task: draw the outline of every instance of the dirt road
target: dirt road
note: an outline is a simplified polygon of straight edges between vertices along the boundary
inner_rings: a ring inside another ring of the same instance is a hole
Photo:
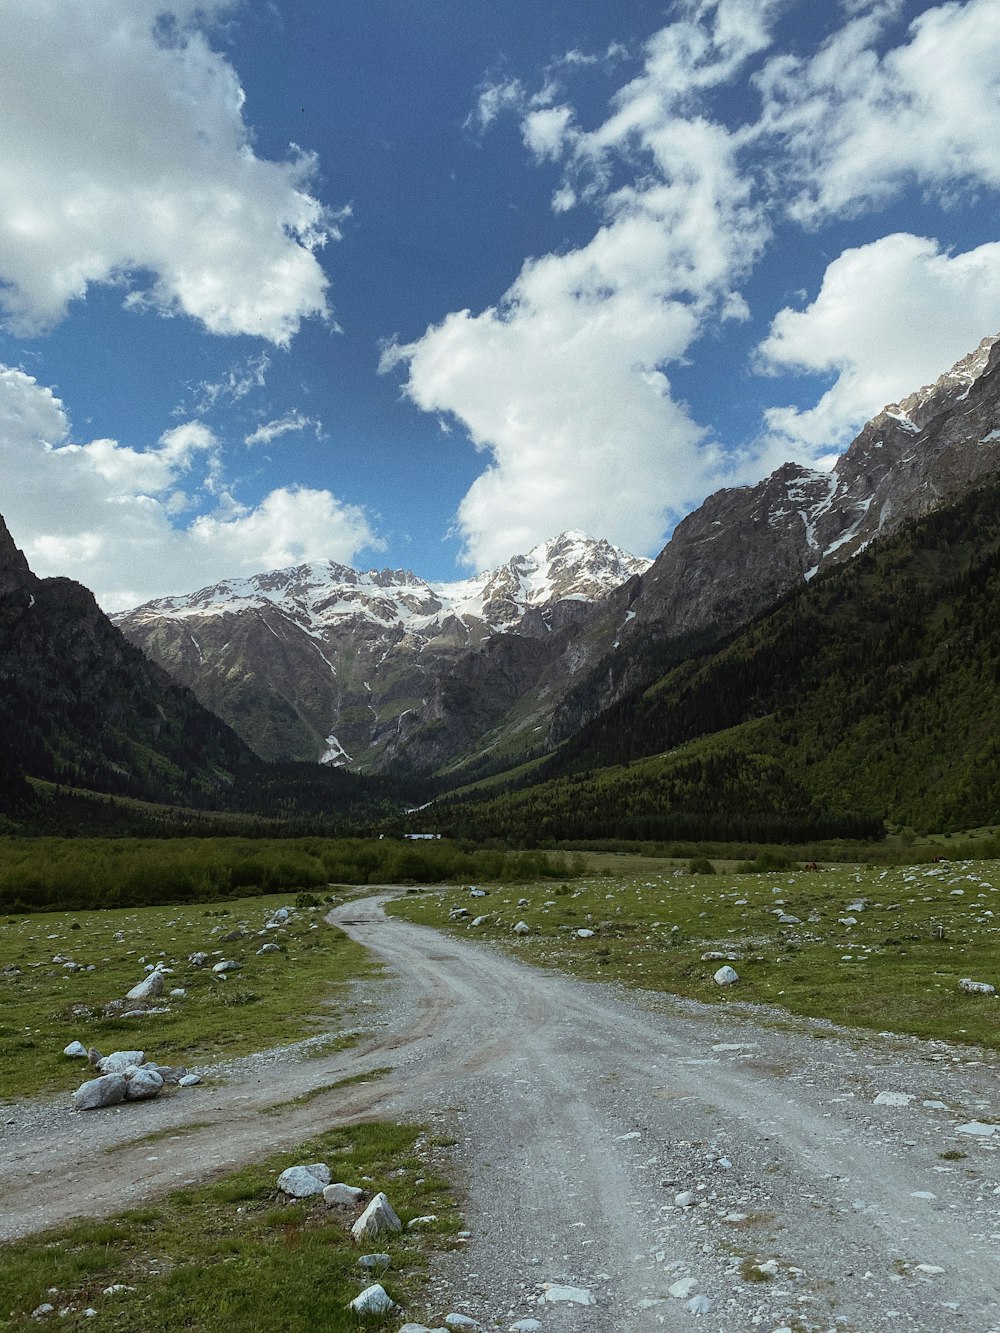
[[[228,1081],[179,1097],[103,1112],[72,1114],[61,1104],[10,1107],[0,1139],[0,1239],[77,1215],[106,1212],[293,1142],[318,1128],[361,1116],[418,1117],[452,1128],[459,1182],[467,1191],[471,1239],[466,1250],[444,1260],[434,1278],[437,1315],[462,1309],[492,1329],[534,1319],[545,1333],[609,1333],[688,1326],[701,1313],[704,1329],[830,1329],[1000,1332],[1000,1132],[958,1133],[959,1126],[1000,1120],[997,1057],[915,1040],[843,1033],[809,1022],[778,1024],[732,1005],[720,1010],[583,983],[386,916],[368,899],[339,908],[331,919],[386,960],[396,984],[372,1007],[373,1036],[338,1055],[302,1061],[294,1052],[265,1054],[231,1066]],[[377,1082],[334,1090],[267,1116],[260,1109],[348,1075],[389,1064],[394,1068]],[[151,1145],[134,1139],[193,1119],[204,1126]],[[873,1104],[882,1091],[905,1095],[906,1105]]]

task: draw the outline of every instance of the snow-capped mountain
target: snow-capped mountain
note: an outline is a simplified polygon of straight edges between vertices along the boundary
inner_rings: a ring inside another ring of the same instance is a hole
[[[265,757],[293,757],[343,765],[358,760],[370,765],[399,730],[402,718],[422,708],[438,676],[459,656],[498,634],[545,638],[578,619],[586,607],[648,568],[651,562],[571,531],[550,540],[498,568],[461,581],[432,584],[405,570],[360,571],[332,562],[315,562],[241,579],[230,579],[186,596],[162,598],[114,617],[120,629],[225,718]]]

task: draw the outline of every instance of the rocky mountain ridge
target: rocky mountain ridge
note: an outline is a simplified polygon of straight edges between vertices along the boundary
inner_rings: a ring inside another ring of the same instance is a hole
[[[794,587],[997,474],[1000,468],[1000,335],[988,338],[936,381],[877,413],[828,473],[787,462],[756,485],[719,490],[678,524],[670,541],[651,565],[569,533],[488,575],[457,584],[432,586],[401,570],[362,575],[339,566],[305,566],[146,605],[116,618],[126,635],[188,685],[265,757],[289,756],[472,778],[548,751],[671,663],[747,623]]]
[[[376,757],[392,746],[408,714],[423,707],[437,680],[457,658],[499,635],[542,641],[577,621],[589,605],[649,567],[650,561],[629,555],[607,543],[570,531],[495,569],[459,582],[430,584],[407,570],[360,571],[332,562],[318,562],[215,585],[187,596],[162,598],[113,617],[125,634],[193,690],[206,705],[227,719],[263,757],[307,758],[338,765]],[[529,657],[546,659],[549,650],[537,648]]]

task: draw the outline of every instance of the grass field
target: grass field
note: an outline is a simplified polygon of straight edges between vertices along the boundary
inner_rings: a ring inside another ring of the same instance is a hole
[[[322,1032],[338,1033],[336,1002],[350,980],[373,970],[366,951],[323,921],[323,910],[294,910],[285,929],[263,929],[278,906],[293,907],[294,894],[235,899],[226,903],[41,914],[0,919],[0,1097],[74,1090],[88,1073],[86,1062],[63,1057],[63,1049],[74,1039],[103,1051],[140,1048],[158,1063],[192,1065],[251,1052]],[[157,962],[172,968],[160,1000],[170,1011],[138,1018],[104,1015],[104,1004],[119,999],[145,975],[145,966]],[[225,979],[212,973],[212,964],[231,958],[242,965]],[[210,954],[207,965],[198,969],[186,960],[198,951]],[[279,952],[258,956],[257,951],[267,940],[278,944]],[[184,998],[168,998],[172,987],[186,990]],[[73,971],[62,960],[92,968]],[[240,938],[227,941],[223,938],[235,930]]]
[[[447,1181],[438,1173],[444,1150],[416,1127],[368,1123],[333,1132],[204,1187],[176,1192],[150,1206],[103,1220],[92,1220],[0,1247],[0,1330],[39,1327],[31,1312],[48,1303],[59,1329],[150,1330],[166,1333],[222,1327],[254,1333],[283,1333],[398,1328],[404,1315],[360,1318],[346,1307],[369,1283],[378,1282],[404,1307],[419,1299],[428,1254],[450,1244],[461,1222]],[[334,1180],[385,1191],[404,1225],[402,1234],[382,1235],[359,1251],[348,1233],[356,1212],[326,1207],[321,1198],[287,1203],[276,1187],[277,1174],[289,1164],[326,1161]],[[369,1272],[358,1265],[359,1255],[369,1250],[390,1254],[388,1270]],[[404,1229],[411,1218],[435,1214],[437,1220],[413,1232]]]
[[[754,874],[687,874],[647,859],[629,868],[630,858],[620,857],[613,872],[595,873],[567,885],[489,886],[487,898],[472,898],[468,887],[426,892],[393,903],[389,910],[406,918],[499,943],[534,963],[563,968],[583,977],[609,980],[720,1004],[736,1001],[766,1004],[844,1024],[1000,1048],[1000,999],[962,993],[957,982],[965,976],[1000,987],[1000,861],[965,861],[886,868],[833,867],[820,870]],[[722,989],[712,978],[726,960],[738,972],[740,983]],[[470,917],[449,923],[448,912],[455,907],[467,908]],[[734,959],[702,960],[705,953],[734,954]],[[523,920],[531,932],[517,936],[512,928]]]

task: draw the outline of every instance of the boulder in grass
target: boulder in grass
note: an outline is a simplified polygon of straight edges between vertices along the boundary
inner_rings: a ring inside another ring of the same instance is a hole
[[[122,1073],[131,1066],[142,1066],[145,1062],[145,1053],[140,1050],[115,1051],[99,1060],[98,1068],[102,1074]]]
[[[164,1080],[159,1072],[145,1067],[131,1067],[125,1071],[126,1089],[125,1098],[130,1101],[151,1099],[156,1096],[163,1090]]]
[[[330,1173],[328,1167],[322,1163],[293,1166],[282,1172],[277,1181],[278,1189],[294,1198],[304,1198],[323,1193],[324,1188],[330,1184]]]
[[[530,933],[530,927],[525,921],[521,920],[514,925],[513,932],[519,935],[526,935]]]
[[[161,995],[164,987],[164,979],[162,973],[158,970],[153,970],[127,992],[125,998],[132,1001],[143,1002],[157,998]]]
[[[79,1040],[74,1040],[64,1049],[63,1054],[69,1057],[75,1057],[88,1058],[88,1049]]]
[[[969,978],[961,978],[958,983],[961,990],[966,993],[971,994],[996,995],[995,987],[988,983],[976,981]]]
[[[353,1206],[360,1202],[365,1193],[363,1189],[340,1182],[328,1184],[323,1191],[324,1201],[331,1206]]]
[[[402,1228],[402,1223],[383,1192],[378,1192],[352,1227],[352,1236],[356,1243],[386,1231],[399,1232]]]
[[[725,965],[716,971],[713,978],[716,984],[724,987],[736,984],[740,979],[736,971],[730,965]]]
[[[123,1073],[109,1073],[84,1083],[72,1096],[74,1110],[97,1109],[118,1104],[124,1101],[126,1096],[126,1081]]]
[[[380,1284],[373,1284],[360,1293],[358,1297],[351,1301],[348,1308],[360,1314],[386,1313],[396,1309],[395,1303]]]

